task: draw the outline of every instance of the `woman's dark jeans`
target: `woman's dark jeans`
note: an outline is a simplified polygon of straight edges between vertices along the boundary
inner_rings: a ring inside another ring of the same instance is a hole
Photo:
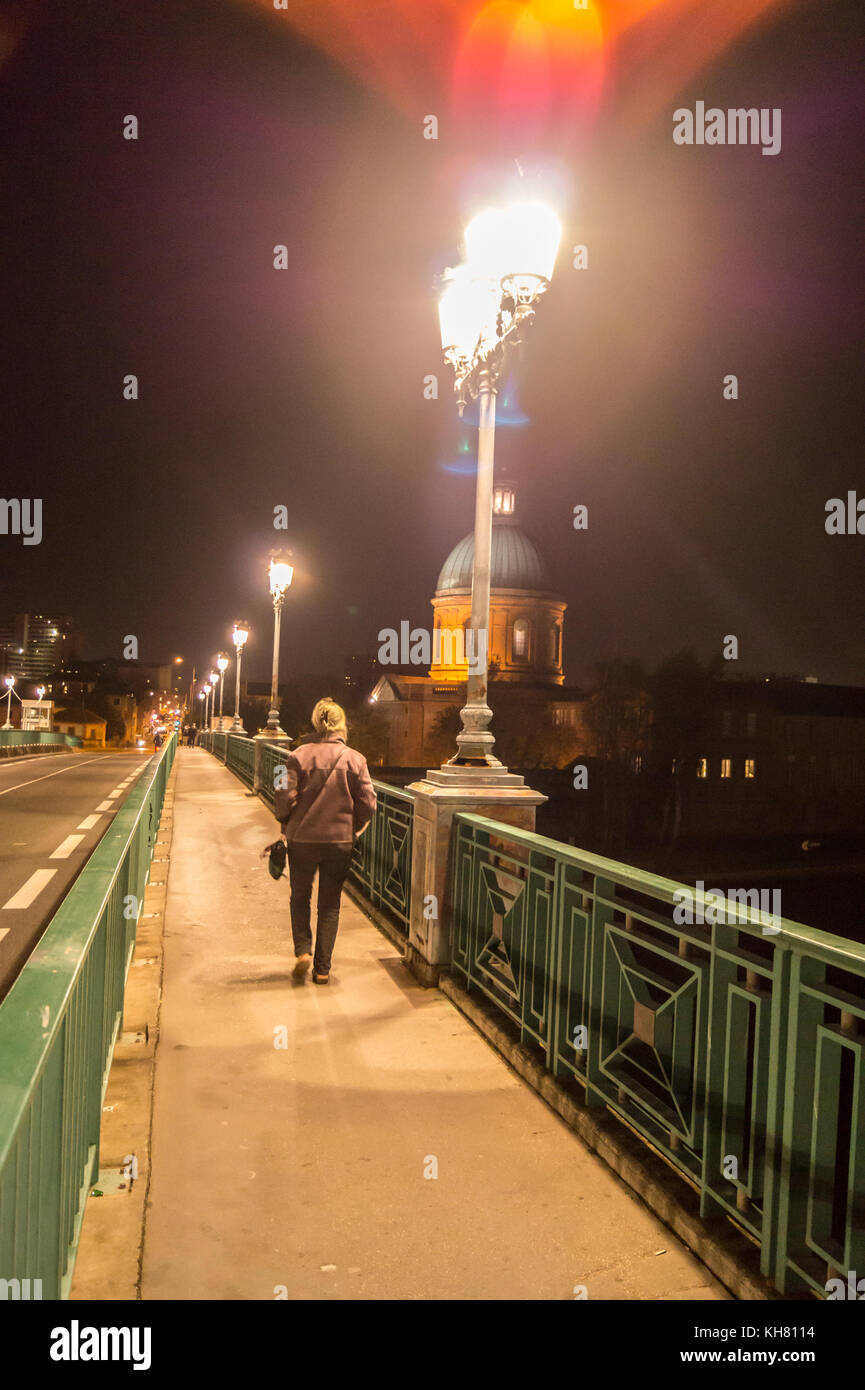
[[[313,966],[315,973],[321,975],[330,973],[332,954],[338,930],[341,892],[351,864],[353,846],[349,844],[300,842],[287,845],[291,894],[290,901],[291,923],[296,956],[312,952],[311,911],[311,896],[315,871],[319,871],[318,914]]]

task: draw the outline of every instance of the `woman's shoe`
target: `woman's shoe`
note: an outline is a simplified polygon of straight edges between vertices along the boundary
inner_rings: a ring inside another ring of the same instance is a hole
[[[297,957],[293,973],[296,979],[303,979],[312,964],[312,956],[310,952]]]
[[[318,975],[314,970],[312,978],[314,984],[325,985],[329,983],[329,974]]]

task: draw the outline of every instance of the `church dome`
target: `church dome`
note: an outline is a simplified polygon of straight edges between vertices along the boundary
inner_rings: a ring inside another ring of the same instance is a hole
[[[492,530],[491,573],[491,588],[548,592],[553,588],[547,566],[535,542],[524,533],[515,527],[494,522]],[[471,590],[474,537],[472,533],[462,539],[449,554],[439,574],[436,589],[437,594]]]

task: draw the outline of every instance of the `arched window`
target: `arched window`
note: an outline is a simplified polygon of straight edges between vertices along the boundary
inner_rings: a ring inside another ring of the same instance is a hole
[[[559,651],[560,635],[560,630],[557,624],[553,623],[549,630],[549,658],[550,664],[558,666],[560,659]]]
[[[523,618],[519,618],[513,624],[513,656],[515,660],[527,660],[529,647],[529,622]]]

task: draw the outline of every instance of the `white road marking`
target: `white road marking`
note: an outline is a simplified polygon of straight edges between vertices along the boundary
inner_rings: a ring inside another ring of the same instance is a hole
[[[63,773],[96,761],[104,760],[104,757],[109,755],[102,755],[104,756],[86,760],[82,763],[77,761],[64,768],[59,769],[56,771],[11,787],[6,788],[0,791],[0,796],[7,794],[22,787],[59,775]]]
[[[52,859],[63,859],[68,858],[73,849],[85,838],[83,834],[73,834],[66,837],[57,848],[49,857]]]
[[[4,904],[3,910],[27,909],[37,896],[56,873],[57,869],[41,869],[34,872],[13,897]]]
[[[114,800],[120,796],[123,792],[123,788],[115,788],[112,792],[108,794],[106,799],[110,801]]]
[[[100,821],[101,817],[97,814],[91,814],[84,819],[77,827],[78,830],[90,830]]]
[[[97,812],[102,812],[115,809],[112,802],[109,799],[99,804],[96,809]]]

